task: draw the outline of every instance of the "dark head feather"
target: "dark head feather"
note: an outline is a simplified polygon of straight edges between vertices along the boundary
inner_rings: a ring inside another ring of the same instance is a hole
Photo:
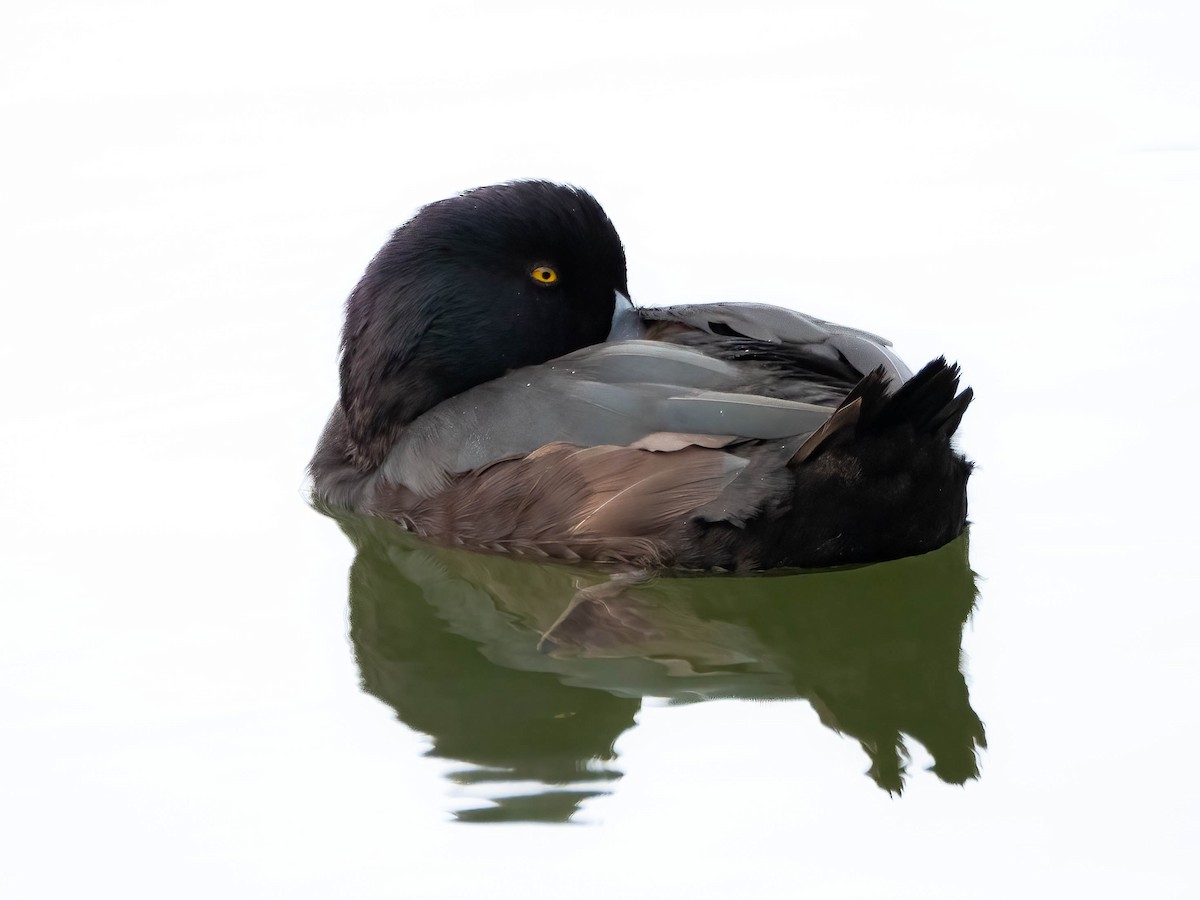
[[[374,258],[348,300],[341,359],[341,399],[357,464],[364,469],[380,463],[402,426],[445,399],[521,366],[538,364],[606,339],[613,313],[615,291],[628,292],[624,252],[616,230],[596,200],[581,189],[532,180],[484,187],[426,206],[396,232]],[[535,284],[529,272],[539,265],[552,265],[560,276],[556,284]]]

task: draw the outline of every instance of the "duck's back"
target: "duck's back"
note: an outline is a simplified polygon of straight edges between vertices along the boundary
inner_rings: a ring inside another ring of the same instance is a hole
[[[650,567],[739,570],[863,562],[928,550],[954,537],[963,527],[967,465],[948,444],[969,395],[955,401],[956,371],[941,362],[930,365],[893,398],[888,389],[908,377],[908,369],[873,335],[770,307],[720,304],[618,312],[612,336],[633,338],[589,347],[542,365],[522,368],[445,400],[407,425],[380,466],[364,474],[338,449],[346,430],[336,410],[313,465],[318,494],[336,504],[387,517],[430,539],[488,550]]]

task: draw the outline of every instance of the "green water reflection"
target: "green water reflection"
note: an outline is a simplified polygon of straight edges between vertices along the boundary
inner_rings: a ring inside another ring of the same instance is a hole
[[[612,588],[603,572],[428,546],[380,520],[340,517],[339,522],[358,550],[350,578],[351,634],[365,689],[394,708],[402,722],[432,738],[431,755],[467,764],[451,780],[491,795],[479,807],[454,813],[463,821],[569,821],[584,799],[606,792],[619,777],[613,745],[633,725],[644,696],[682,703],[716,698],[803,699],[812,705],[825,725],[858,741],[871,759],[868,774],[889,793],[903,790],[909,758],[904,736],[920,741],[934,759],[933,771],[944,781],[957,784],[978,777],[977,750],[985,745],[983,724],[972,708],[960,664],[962,631],[976,597],[966,537],[924,556],[855,569],[751,578],[715,577],[664,578]]]

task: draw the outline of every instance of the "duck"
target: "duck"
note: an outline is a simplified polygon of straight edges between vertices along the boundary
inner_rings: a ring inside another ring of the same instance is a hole
[[[763,303],[727,302],[660,307],[635,306],[629,298],[625,248],[598,200],[579,187],[532,179],[484,186],[424,206],[379,249],[346,301],[339,362],[340,394],[309,465],[314,503],[324,511],[381,517],[428,541],[485,552],[612,567],[627,572],[760,572],[868,564],[932,551],[956,538],[967,525],[967,481],[973,466],[951,442],[974,391],[959,390],[960,368],[940,356],[913,374],[886,340],[872,333]]]

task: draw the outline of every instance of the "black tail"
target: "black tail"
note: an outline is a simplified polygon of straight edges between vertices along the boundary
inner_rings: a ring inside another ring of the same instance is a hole
[[[973,398],[973,390],[969,387],[956,397],[960,375],[959,365],[948,364],[944,357],[939,357],[928,364],[889,398],[882,398],[873,423],[880,428],[895,427],[907,422],[918,432],[948,439],[956,430],[967,407]]]
[[[959,535],[966,523],[966,483],[972,467],[949,443],[974,395],[970,387],[958,394],[960,368],[938,357],[892,394],[883,370],[872,371],[855,386],[828,421],[797,450],[789,464],[796,478],[794,518],[800,534],[787,542],[794,547],[819,547],[817,554],[784,562],[809,567],[895,558],[932,550]],[[787,545],[777,547],[781,556],[789,556]]]
[[[843,445],[856,438],[900,428],[911,428],[914,434],[947,440],[953,435],[974,395],[970,387],[956,396],[961,371],[957,364],[948,364],[943,356],[929,363],[894,393],[889,393],[890,381],[881,367],[864,376],[844,399],[830,419],[797,450],[789,464],[794,467],[810,462],[830,447]]]

